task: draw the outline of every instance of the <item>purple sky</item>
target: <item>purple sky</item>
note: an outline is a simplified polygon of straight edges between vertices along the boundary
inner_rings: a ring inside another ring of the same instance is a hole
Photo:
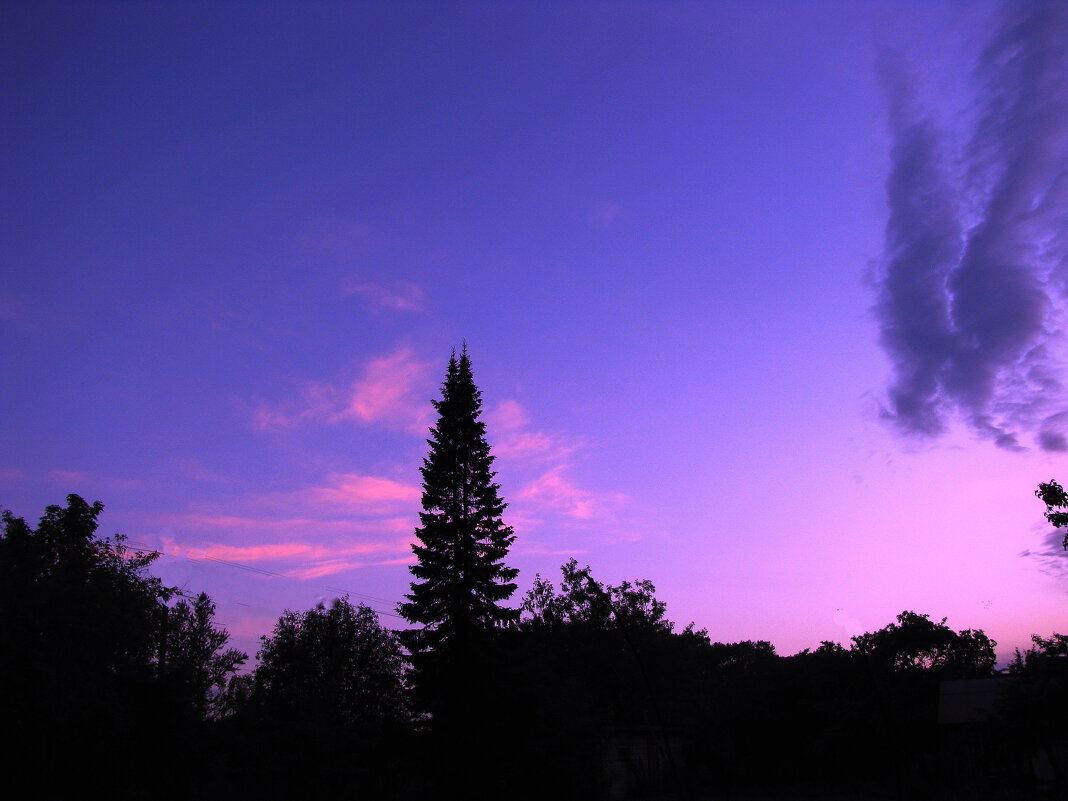
[[[284,608],[303,609],[345,590],[387,612],[406,590],[426,428],[450,350],[468,340],[516,542],[509,562],[520,568],[520,591],[574,555],[604,580],[651,578],[677,624],[693,620],[716,640],[771,639],[783,654],[884,626],[905,608],[990,634],[1005,655],[1035,632],[1065,631],[1068,573],[1032,492],[1041,480],[1068,480],[1062,325],[1068,266],[1068,9],[1061,4],[790,2],[654,3],[97,3],[10,5],[0,19],[2,159],[0,505],[31,519],[72,491],[107,504],[101,528],[166,552],[155,571],[168,581],[211,593],[237,644],[251,652]]]

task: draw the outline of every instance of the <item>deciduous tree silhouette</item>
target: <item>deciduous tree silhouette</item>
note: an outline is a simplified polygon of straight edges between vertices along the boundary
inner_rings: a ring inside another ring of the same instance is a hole
[[[956,632],[946,625],[947,619],[943,618],[939,623],[932,622],[929,615],[906,611],[898,615],[896,621],[877,631],[853,637],[854,648],[869,659],[876,669],[900,675],[930,670],[938,678],[971,678],[991,675],[996,659],[995,648],[997,643],[980,630],[964,630]]]
[[[624,581],[618,586],[602,586],[590,577],[589,566],[579,569],[577,560],[572,558],[561,567],[562,577],[559,593],[555,592],[552,583],[538,575],[522,601],[521,610],[530,614],[525,626],[544,626],[553,627],[565,624],[581,624],[597,628],[615,628],[619,623],[637,631],[672,632],[673,624],[665,618],[666,604],[655,597],[655,587],[650,580]],[[611,621],[614,614],[620,623]]]
[[[65,792],[51,783],[71,778],[84,790],[95,785],[115,796],[130,792],[145,778],[153,749],[181,748],[189,724],[199,722],[212,693],[245,656],[235,651],[217,654],[227,636],[212,625],[213,606],[207,596],[167,609],[176,592],[146,572],[160,554],[129,551],[121,534],[112,539],[97,538],[98,518],[104,507],[71,494],[65,507],[49,505],[36,528],[5,510],[0,545],[0,699],[8,726],[19,734],[12,764],[36,771],[33,781],[44,796]],[[120,752],[126,767],[123,771],[99,770]]]
[[[271,715],[284,718],[371,728],[402,721],[407,718],[403,682],[403,656],[395,634],[381,626],[374,610],[362,604],[353,606],[347,598],[337,598],[328,608],[322,603],[303,613],[287,611],[279,618],[271,635],[263,637],[253,688],[253,702],[268,708]]]
[[[1035,494],[1046,506],[1045,516],[1048,522],[1058,528],[1068,528],[1068,511],[1055,511],[1059,509],[1068,510],[1068,493],[1055,479],[1049,482],[1040,484]],[[1067,531],[1061,544],[1068,550],[1068,532]]]
[[[234,673],[247,659],[247,654],[235,649],[223,649],[230,638],[228,632],[214,625],[215,604],[204,592],[189,600],[183,599],[170,608],[163,607],[157,662],[159,675],[169,686],[183,707],[198,721],[217,716],[222,711],[220,702]]]
[[[222,763],[230,767],[228,779],[233,791],[217,795],[228,799],[238,792],[265,799],[316,798],[389,798],[399,784],[412,777],[409,716],[404,684],[404,659],[396,634],[381,626],[374,610],[343,597],[302,612],[284,611],[268,636],[261,637],[260,663],[252,675],[235,678],[220,702],[230,713],[217,726]]]

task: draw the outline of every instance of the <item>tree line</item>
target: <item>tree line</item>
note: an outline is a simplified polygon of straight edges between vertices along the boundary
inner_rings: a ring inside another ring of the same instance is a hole
[[[47,797],[65,798],[95,789],[120,797],[228,798],[239,792],[280,799],[322,794],[348,799],[619,797],[742,798],[756,786],[849,786],[858,798],[942,798],[959,782],[938,716],[939,688],[946,681],[995,678],[995,643],[979,630],[954,630],[943,620],[906,610],[882,629],[784,657],[768,641],[715,642],[705,629],[675,627],[650,580],[604,584],[571,558],[555,582],[540,576],[514,607],[517,571],[505,564],[516,534],[506,523],[467,348],[449,360],[422,470],[423,493],[410,592],[398,609],[412,627],[392,632],[369,607],[340,598],[304,611],[286,611],[261,641],[254,670],[241,672],[249,656],[227,647],[228,635],[213,619],[215,608],[207,594],[186,595],[150,574],[157,555],[133,552],[121,537],[96,536],[102,506],[70,494],[65,506],[49,506],[35,528],[5,511],[0,546],[0,676],[12,763]],[[995,721],[978,722],[981,734],[968,743],[984,764],[969,797],[1022,797],[1039,789],[1024,765],[1039,752],[1051,759],[1054,790],[1065,787],[1057,744],[1068,695],[1068,636],[1055,634],[1016,654]],[[1054,481],[1038,491],[1051,516],[1068,498]]]

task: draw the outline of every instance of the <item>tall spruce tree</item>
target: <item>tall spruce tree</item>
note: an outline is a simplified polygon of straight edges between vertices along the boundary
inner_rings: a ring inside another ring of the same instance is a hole
[[[439,416],[428,443],[431,448],[422,466],[423,486],[421,524],[415,531],[420,543],[412,546],[418,561],[409,568],[415,579],[399,610],[407,620],[422,627],[407,633],[404,640],[412,655],[416,685],[423,690],[424,701],[441,719],[472,704],[482,670],[478,667],[495,630],[518,621],[519,610],[500,606],[516,589],[517,569],[502,564],[516,535],[501,519],[505,507],[491,469],[493,459],[481,419],[481,394],[474,382],[466,344],[459,357],[450,357],[440,400],[433,402]]]

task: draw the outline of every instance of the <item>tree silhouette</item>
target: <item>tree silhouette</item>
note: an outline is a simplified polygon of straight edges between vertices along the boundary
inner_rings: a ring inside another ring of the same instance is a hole
[[[228,636],[211,625],[214,608],[207,596],[167,609],[176,592],[145,571],[160,554],[129,551],[122,535],[102,539],[95,536],[103,504],[71,494],[65,506],[48,505],[36,528],[5,510],[0,545],[0,697],[9,727],[20,733],[10,759],[18,769],[30,771],[43,796],[62,795],[58,782],[77,781],[81,793],[92,787],[119,795],[146,780],[153,749],[184,748],[189,724],[200,723],[213,694],[245,656],[239,652],[216,653]],[[127,769],[117,773],[98,769],[122,752]]]
[[[1058,509],[1068,509],[1068,493],[1056,480],[1052,480],[1048,483],[1041,483],[1034,494],[1045,504],[1046,508],[1045,516],[1048,522],[1058,528],[1068,528],[1068,511],[1054,511]],[[1066,533],[1062,542],[1063,547],[1068,551],[1068,533]]]
[[[365,727],[375,727],[406,718],[403,688],[403,658],[396,636],[381,626],[374,610],[362,604],[353,606],[347,598],[337,598],[327,608],[322,603],[303,613],[287,611],[279,618],[271,635],[263,637],[252,693],[254,702],[267,708],[272,716]]]
[[[562,579],[559,593],[555,592],[551,582],[537,574],[531,588],[523,598],[520,609],[531,616],[524,625],[537,627],[580,624],[596,628],[613,628],[619,624],[637,631],[646,630],[668,633],[674,628],[672,622],[665,619],[666,604],[655,597],[655,587],[650,580],[624,581],[618,586],[603,586],[593,580],[588,566],[580,569],[577,560],[572,558],[561,567]],[[614,615],[618,622],[611,622]]]
[[[421,524],[415,532],[422,544],[412,546],[419,562],[410,568],[417,581],[412,583],[407,603],[401,603],[398,610],[410,621],[424,626],[423,647],[435,648],[453,646],[462,653],[482,632],[518,620],[518,611],[499,606],[517,589],[513,581],[519,572],[502,564],[516,535],[501,519],[506,504],[501,500],[491,467],[494,460],[485,436],[485,424],[480,420],[481,394],[474,382],[466,344],[459,359],[450,357],[440,400],[432,403],[440,416],[428,442],[431,449],[422,466],[423,486]]]
[[[946,618],[935,624],[928,615],[905,611],[898,615],[896,621],[877,631],[863,634],[852,638],[855,650],[869,660],[874,667],[890,673],[901,675],[924,671],[934,671],[941,678],[964,678],[990,676],[996,662],[995,643],[982,630],[964,630],[956,632],[946,625]]]
[[[88,702],[104,684],[116,679],[151,677],[161,605],[173,592],[144,571],[159,555],[128,552],[121,535],[112,540],[96,538],[97,520],[104,507],[99,501],[91,504],[74,494],[67,496],[67,507],[48,506],[36,529],[6,510],[3,514],[4,533],[0,538],[0,635],[4,643],[4,670],[36,676],[35,687],[54,685],[56,692],[73,691]],[[4,683],[9,689],[22,683]]]
[[[501,762],[490,754],[505,743],[504,733],[495,733],[501,724],[500,710],[495,708],[502,678],[500,648],[494,648],[498,632],[518,621],[519,611],[500,605],[515,592],[517,571],[503,562],[516,535],[501,519],[505,507],[491,469],[493,459],[481,419],[481,394],[474,382],[466,344],[459,357],[450,356],[440,399],[433,404],[439,415],[428,442],[430,448],[422,466],[423,486],[421,521],[415,532],[420,543],[412,546],[418,561],[410,567],[414,580],[399,613],[420,628],[401,633],[412,663],[412,683],[418,705],[431,716],[433,729],[441,739],[434,771],[442,787],[471,796],[473,782],[489,797],[492,781],[485,769],[475,778],[464,755],[480,750],[483,766]]]
[[[230,679],[236,671],[248,658],[245,653],[235,649],[222,650],[229,640],[228,632],[213,625],[215,604],[204,592],[189,600],[182,599],[172,607],[163,609],[157,661],[159,675],[177,697],[183,707],[198,720],[217,716]]]

